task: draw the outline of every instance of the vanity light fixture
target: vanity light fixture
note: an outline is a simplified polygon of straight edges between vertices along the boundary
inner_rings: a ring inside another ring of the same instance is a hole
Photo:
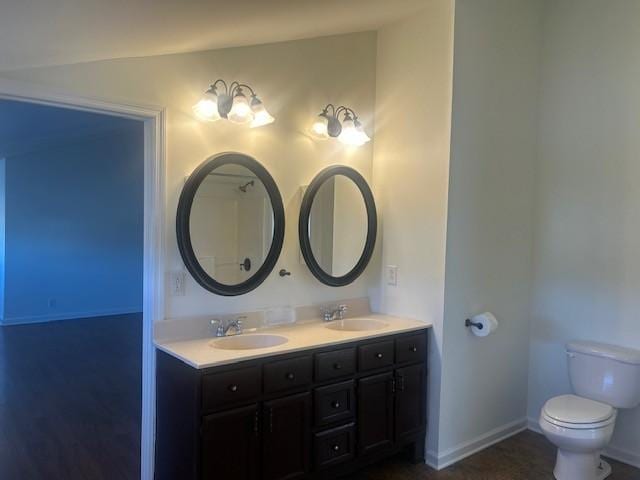
[[[223,79],[217,79],[204,94],[202,99],[193,107],[194,112],[199,119],[206,121],[213,122],[223,118],[237,124],[250,124],[251,128],[259,127],[274,122],[274,117],[269,114],[264,105],[250,86],[235,81],[228,85]],[[246,89],[250,94],[250,100],[245,93]]]
[[[311,127],[311,135],[318,139],[336,138],[343,143],[348,145],[357,146],[363,145],[371,140],[369,136],[365,133],[364,129],[356,114],[351,108],[343,106],[337,107],[329,103],[318,116],[318,118]],[[340,115],[342,115],[342,121],[340,121]]]

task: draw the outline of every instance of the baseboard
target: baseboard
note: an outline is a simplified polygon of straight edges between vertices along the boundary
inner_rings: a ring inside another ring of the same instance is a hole
[[[543,433],[540,427],[538,418],[528,417],[527,422],[527,428],[532,431],[542,434]]]
[[[437,452],[431,450],[427,450],[426,452],[425,459],[425,463],[430,467],[436,470],[438,470],[438,459]]]
[[[635,467],[640,469],[640,454],[634,453],[618,447],[611,445],[604,451],[604,456],[608,457],[619,462],[627,464]]]
[[[473,439],[446,450],[437,456],[434,452],[427,451],[426,463],[433,468],[440,470],[445,468],[508,438],[521,432],[527,429],[528,426],[526,417],[501,426]]]
[[[610,445],[605,451],[603,455],[619,462],[627,464],[640,469],[640,454],[634,453],[618,447],[614,445]],[[537,433],[542,434],[538,419],[529,417],[528,420],[528,429]]]
[[[53,315],[40,315],[16,317],[5,317],[2,321],[1,325],[6,326],[10,326],[41,323],[65,320],[99,317],[140,313],[143,309],[139,307],[127,307],[79,312],[73,312],[61,313]]]

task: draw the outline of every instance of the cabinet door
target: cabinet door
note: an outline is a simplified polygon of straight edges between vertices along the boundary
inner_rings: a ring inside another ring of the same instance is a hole
[[[425,428],[425,396],[426,374],[424,364],[418,364],[396,370],[396,390],[395,419],[396,441],[402,441],[403,438],[419,432]]]
[[[203,418],[202,432],[201,463],[202,467],[201,476],[202,480],[253,480],[257,478],[257,461],[259,457],[259,413],[258,406],[254,405],[208,416]]]
[[[263,411],[264,430],[263,439],[263,480],[287,480],[301,478],[308,472],[311,434],[311,395],[308,391],[304,393],[266,402]]]
[[[358,447],[361,454],[376,452],[391,447],[393,443],[393,418],[394,414],[393,401],[393,372],[385,373],[364,378],[358,381],[358,402],[357,406],[358,416]]]

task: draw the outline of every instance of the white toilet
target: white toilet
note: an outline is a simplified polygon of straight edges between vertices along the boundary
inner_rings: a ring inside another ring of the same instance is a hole
[[[613,434],[618,409],[628,409],[637,407],[640,403],[640,351],[617,346],[593,342],[570,342],[566,347],[571,384],[576,395],[564,395],[553,398],[546,402],[541,412],[540,425],[546,437],[559,448],[554,473],[556,480],[599,480],[608,477],[612,471],[610,465],[600,458],[600,453],[609,443]]]

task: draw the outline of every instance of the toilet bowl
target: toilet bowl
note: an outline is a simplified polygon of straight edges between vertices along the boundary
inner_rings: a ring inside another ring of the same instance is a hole
[[[571,384],[574,394],[555,397],[547,401],[541,412],[540,425],[545,436],[558,447],[557,459],[553,474],[557,480],[601,480],[611,475],[611,467],[600,458],[600,453],[609,443],[613,434],[618,409],[631,409],[640,406],[640,350],[596,342],[568,342],[566,349]]]
[[[543,408],[540,419],[540,426],[545,435],[558,449],[556,465],[554,469],[554,475],[557,480],[600,480],[610,476],[611,468],[600,456],[601,451],[607,446],[613,435],[617,413],[615,409],[608,405],[573,395],[563,395],[549,400]]]

